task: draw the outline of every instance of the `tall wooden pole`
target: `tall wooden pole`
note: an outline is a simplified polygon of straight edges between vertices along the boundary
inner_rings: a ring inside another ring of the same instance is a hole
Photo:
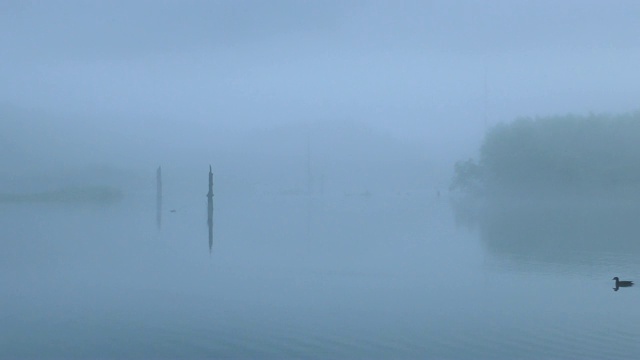
[[[209,249],[211,254],[212,249],[213,239],[213,175],[211,165],[210,166],[209,177],[207,199],[208,197],[208,222],[207,222],[209,230]]]
[[[162,214],[162,186],[161,167],[159,166],[157,170],[157,203],[157,226],[159,230],[161,228]]]

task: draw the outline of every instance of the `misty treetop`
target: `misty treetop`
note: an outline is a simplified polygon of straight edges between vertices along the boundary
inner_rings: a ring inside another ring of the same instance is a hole
[[[450,190],[471,194],[491,194],[519,192],[538,193],[558,193],[590,191],[614,191],[640,189],[640,112],[616,116],[600,115],[578,116],[573,115],[539,118],[522,118],[507,124],[500,124],[489,130],[480,149],[479,162],[472,159],[456,162]]]

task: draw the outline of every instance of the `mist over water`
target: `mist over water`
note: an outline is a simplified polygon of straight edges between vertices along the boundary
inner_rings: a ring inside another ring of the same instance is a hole
[[[219,195],[216,199],[213,251],[209,254],[205,202],[195,200],[174,213],[165,214],[161,231],[156,230],[153,199],[125,200],[115,205],[22,205],[2,207],[2,236],[6,243],[2,258],[2,286],[10,291],[2,306],[12,311],[3,316],[2,358],[46,357],[187,357],[278,358],[285,357],[434,357],[456,358],[623,357],[636,351],[633,307],[635,288],[612,292],[611,274],[635,275],[634,247],[624,246],[626,239],[611,240],[603,250],[598,246],[553,246],[562,238],[582,235],[570,229],[588,225],[593,232],[589,242],[600,243],[598,237],[611,227],[607,220],[562,224],[530,214],[495,218],[475,232],[455,226],[449,202],[431,193],[415,193],[410,196],[378,194],[368,198],[270,195],[241,198]]]
[[[637,170],[638,46],[637,3],[544,2],[366,2],[142,1],[128,2],[5,2],[0,5],[0,257],[0,359],[295,358],[428,358],[447,359],[636,358],[640,353],[638,287],[616,287],[612,277],[638,281],[640,246],[637,222],[640,176]]]

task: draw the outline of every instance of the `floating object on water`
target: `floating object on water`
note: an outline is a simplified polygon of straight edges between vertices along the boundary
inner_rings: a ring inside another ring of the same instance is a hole
[[[617,277],[615,277],[611,280],[615,280],[615,284],[616,290],[620,287],[629,287],[634,285],[633,281],[628,281],[624,280],[622,281]]]
[[[624,287],[633,286],[633,281],[622,281],[617,277],[613,277],[615,278],[611,279],[616,281],[616,286],[620,287]]]

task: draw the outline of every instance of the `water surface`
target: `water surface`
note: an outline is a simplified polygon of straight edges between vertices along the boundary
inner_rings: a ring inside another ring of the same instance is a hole
[[[633,279],[640,275],[638,252],[632,240],[638,233],[634,223],[617,214],[614,221],[599,216],[499,212],[480,222],[466,226],[457,222],[448,201],[433,194],[397,193],[320,196],[215,196],[213,247],[209,250],[205,198],[182,202],[172,214],[166,207],[161,230],[156,228],[155,203],[143,196],[105,205],[77,204],[14,204],[0,205],[0,285],[4,291],[0,301],[0,358],[448,358],[452,359],[505,358],[637,358],[640,354],[640,288],[612,289],[614,276]],[[617,240],[602,238],[614,230]]]

